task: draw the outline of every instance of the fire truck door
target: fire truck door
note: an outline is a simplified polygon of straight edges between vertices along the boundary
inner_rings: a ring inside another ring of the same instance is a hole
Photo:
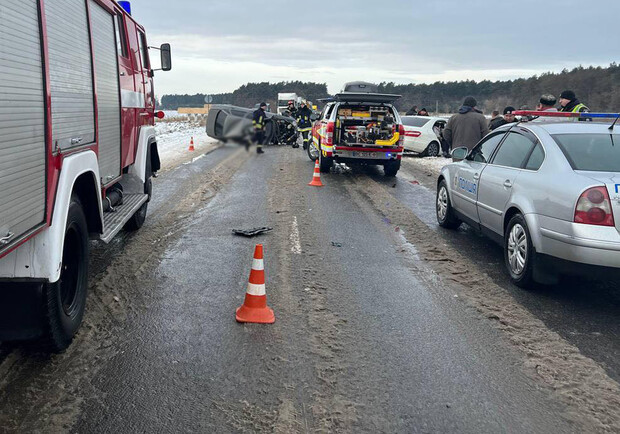
[[[2,0],[0,11],[0,100],[0,253],[27,232],[44,221],[46,189],[46,161],[44,83],[41,50],[38,2],[24,2],[20,0]]]
[[[139,120],[139,126],[149,124],[151,114],[154,110],[154,100],[152,80],[150,76],[150,68],[151,70],[148,48],[146,37],[144,33],[138,29],[137,34],[140,49],[141,69],[142,85],[143,85],[145,100],[145,107],[140,111]]]
[[[118,70],[120,86],[121,102],[121,132],[122,138],[121,167],[129,166],[133,161],[134,144],[137,137],[136,126],[136,117],[135,108],[139,102],[139,94],[136,92],[134,80],[134,69],[131,61],[127,29],[125,24],[125,20],[122,12],[119,8],[116,12],[115,24],[118,59]]]
[[[93,49],[97,98],[98,154],[100,174],[103,186],[119,178],[121,172],[121,132],[120,99],[117,50],[115,41],[114,16],[93,0],[89,0]]]

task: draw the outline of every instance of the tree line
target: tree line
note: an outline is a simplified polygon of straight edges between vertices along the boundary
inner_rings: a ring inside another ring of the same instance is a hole
[[[577,67],[571,70],[566,69],[558,73],[550,72],[528,78],[500,81],[485,80],[478,82],[470,80],[446,82],[438,82],[430,84],[397,84],[390,82],[379,83],[380,92],[399,94],[403,96],[395,104],[399,110],[406,110],[415,105],[427,108],[430,112],[451,113],[457,111],[466,96],[472,95],[479,101],[479,108],[485,111],[500,110],[509,105],[519,108],[525,106],[534,109],[541,94],[553,94],[557,99],[563,90],[570,89],[576,93],[578,98],[593,111],[610,112],[620,112],[620,66],[613,62],[609,67]],[[294,92],[316,103],[318,99],[329,96],[326,84],[300,81],[278,82],[247,83],[231,93],[213,94],[213,103],[230,104],[245,107],[252,107],[258,102],[264,101],[275,107],[277,103],[277,94],[281,92]],[[204,105],[205,94],[193,95],[162,95],[161,100],[161,109],[175,110],[179,107],[195,107]]]

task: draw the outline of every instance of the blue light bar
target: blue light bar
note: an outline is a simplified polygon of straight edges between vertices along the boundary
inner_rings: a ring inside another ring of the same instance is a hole
[[[582,118],[589,119],[598,118],[615,119],[620,118],[620,114],[616,113],[587,113],[558,112],[550,111],[535,111],[517,110],[512,113],[518,116],[532,116],[547,117],[570,118]]]
[[[131,5],[130,1],[118,1],[119,5],[130,15],[131,15]]]

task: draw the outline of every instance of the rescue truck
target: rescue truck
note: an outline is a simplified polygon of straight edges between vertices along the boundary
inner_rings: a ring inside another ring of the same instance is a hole
[[[62,351],[70,344],[82,321],[86,301],[88,278],[89,238],[109,242],[123,227],[134,231],[143,225],[152,191],[151,178],[160,167],[154,125],[155,116],[163,117],[162,111],[156,114],[151,61],[144,28],[134,20],[128,3],[108,0],[2,0],[0,7],[0,178],[0,341],[39,338],[51,351]],[[160,46],[161,70],[171,70],[170,44]]]
[[[383,165],[385,176],[394,177],[400,168],[404,147],[405,130],[398,112],[392,103],[400,97],[400,95],[378,93],[378,87],[372,83],[362,82],[351,82],[345,84],[343,91],[330,98],[320,100],[326,104],[320,116],[313,126],[312,133],[312,143],[308,150],[308,155],[311,160],[318,159],[321,172],[329,172],[334,162],[345,163],[351,165]]]

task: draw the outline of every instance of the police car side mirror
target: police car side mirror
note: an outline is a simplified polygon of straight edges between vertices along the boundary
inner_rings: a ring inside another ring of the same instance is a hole
[[[170,44],[166,43],[165,43],[160,46],[161,62],[161,69],[164,71],[169,71],[172,69],[171,60],[171,49]]]
[[[451,154],[453,162],[464,161],[467,156],[469,152],[468,148],[464,147],[459,147],[452,150]]]

